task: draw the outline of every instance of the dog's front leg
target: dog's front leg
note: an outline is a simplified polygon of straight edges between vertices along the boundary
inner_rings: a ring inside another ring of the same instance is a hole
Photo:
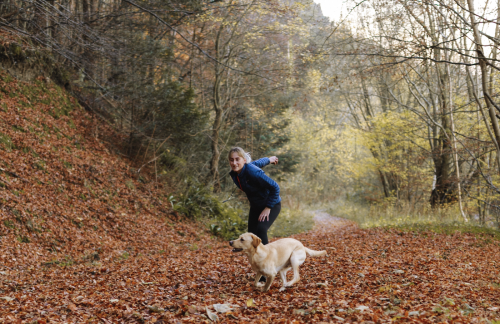
[[[266,292],[270,289],[270,285],[271,286],[274,279],[275,279],[275,275],[271,275],[273,276],[268,276],[266,277],[266,281],[265,285],[262,289],[262,292]]]
[[[263,276],[261,273],[257,273],[255,279],[255,287],[261,289],[265,284],[264,282],[260,282],[261,277]]]

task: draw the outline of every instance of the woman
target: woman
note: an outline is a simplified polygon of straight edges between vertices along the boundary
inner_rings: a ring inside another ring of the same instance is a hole
[[[239,147],[234,147],[229,152],[228,156],[230,165],[232,170],[230,174],[234,182],[238,188],[245,192],[250,203],[250,209],[248,223],[248,232],[255,234],[262,240],[262,244],[268,244],[267,231],[276,219],[280,212],[281,208],[281,198],[279,194],[280,190],[278,184],[264,173],[261,168],[268,164],[277,164],[279,159],[275,156],[263,158],[252,162],[249,154]]]

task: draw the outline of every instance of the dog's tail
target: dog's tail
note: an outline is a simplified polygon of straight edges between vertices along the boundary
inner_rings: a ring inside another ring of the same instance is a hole
[[[304,247],[307,254],[312,257],[323,256],[327,254],[327,251],[325,250],[321,251],[317,251],[309,249],[306,247]]]

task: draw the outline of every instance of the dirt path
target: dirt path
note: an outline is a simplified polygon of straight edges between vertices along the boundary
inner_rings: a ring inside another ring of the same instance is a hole
[[[351,223],[317,211],[315,230],[294,236],[312,249],[327,249],[328,256],[320,258],[308,258],[300,268],[301,279],[295,287],[279,292],[280,283],[277,279],[268,293],[261,293],[253,288],[253,274],[245,257],[232,252],[227,242],[215,241],[206,234],[186,236],[184,241],[169,243],[167,249],[151,255],[135,255],[106,262],[85,263],[69,267],[36,268],[19,271],[8,270],[0,272],[1,286],[0,323],[88,322],[101,323],[164,323],[209,322],[207,310],[215,313],[214,304],[235,304],[233,311],[217,314],[219,321],[230,323],[374,322],[378,323],[399,320],[406,322],[475,322],[499,320],[500,294],[499,281],[500,249],[497,241],[459,234],[453,236],[437,235],[430,233],[418,235],[379,230],[361,230]]]

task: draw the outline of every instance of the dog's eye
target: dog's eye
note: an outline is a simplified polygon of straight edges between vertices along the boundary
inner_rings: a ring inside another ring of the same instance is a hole
[[[241,241],[244,241],[243,237],[242,239],[241,237]]]

